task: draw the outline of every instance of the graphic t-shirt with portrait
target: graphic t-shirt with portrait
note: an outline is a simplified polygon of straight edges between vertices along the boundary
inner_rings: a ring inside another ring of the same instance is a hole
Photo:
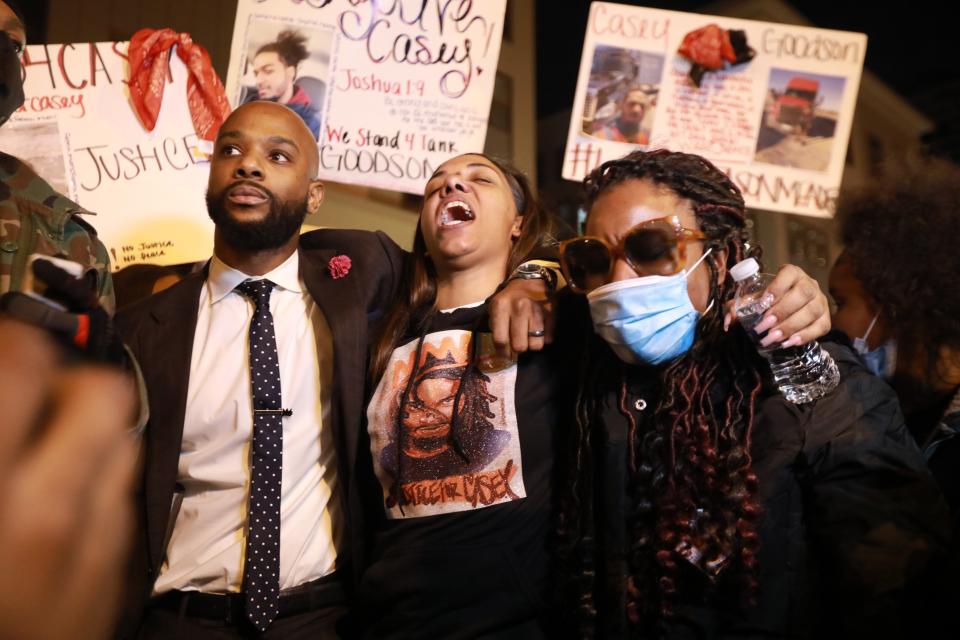
[[[522,473],[522,462],[514,397],[517,374],[517,364],[495,371],[467,370],[472,347],[470,330],[451,329],[429,332],[420,347],[418,337],[395,349],[368,410],[369,428],[376,471],[384,490],[384,505],[388,519],[405,518],[467,511],[526,497]],[[458,393],[460,406],[455,427],[450,423]],[[413,366],[419,345],[420,362]],[[454,440],[461,442],[459,452]]]
[[[489,348],[485,305],[436,314],[422,340],[417,366],[413,365],[421,335],[406,335],[393,353],[368,407],[368,430],[373,468],[379,481],[384,518],[376,533],[373,557],[362,587],[372,611],[382,616],[377,633],[400,634],[405,624],[425,637],[452,637],[471,627],[478,635],[496,628],[498,615],[522,620],[542,613],[547,586],[547,536],[551,521],[551,485],[557,417],[554,380],[558,370],[551,351],[522,355],[516,363],[467,368],[476,331],[480,364],[486,365]],[[455,401],[459,407],[457,420],[450,426]],[[482,606],[475,617],[466,613]]]

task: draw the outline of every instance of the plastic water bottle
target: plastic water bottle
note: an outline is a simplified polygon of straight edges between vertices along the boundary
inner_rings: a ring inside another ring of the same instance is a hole
[[[781,348],[775,345],[764,347],[760,343],[767,333],[758,334],[754,329],[773,302],[771,296],[765,296],[765,292],[772,279],[772,275],[759,273],[759,265],[755,259],[749,258],[731,267],[731,275],[738,284],[735,303],[735,309],[739,322],[747,331],[756,345],[760,354],[769,362],[774,379],[785,398],[795,404],[808,403],[826,395],[838,385],[840,378],[839,371],[831,356],[815,341],[796,347]]]

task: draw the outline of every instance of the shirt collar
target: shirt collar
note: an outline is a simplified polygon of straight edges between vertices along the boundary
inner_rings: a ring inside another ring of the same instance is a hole
[[[299,251],[294,251],[291,256],[280,265],[263,276],[252,276],[231,267],[214,255],[211,260],[207,278],[207,283],[212,304],[216,303],[235,290],[237,285],[248,279],[268,279],[275,283],[278,288],[298,293],[304,291],[299,275]]]

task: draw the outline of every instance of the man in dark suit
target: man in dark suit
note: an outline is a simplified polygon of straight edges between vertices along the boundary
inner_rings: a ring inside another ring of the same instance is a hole
[[[216,224],[214,256],[205,270],[130,308],[117,318],[122,335],[142,366],[152,414],[146,430],[142,530],[133,561],[135,565],[130,623],[147,604],[138,637],[206,637],[215,632],[237,638],[266,629],[262,637],[335,637],[334,624],[344,610],[343,584],[350,584],[350,566],[361,546],[350,542],[362,526],[358,499],[350,481],[362,413],[368,327],[394,297],[404,253],[382,233],[324,230],[299,236],[300,225],[323,201],[323,184],[317,180],[317,149],[310,132],[295,113],[277,104],[258,102],[238,108],[220,129],[213,156],[207,196],[209,213]],[[249,462],[251,443],[258,448],[251,406],[251,377],[268,376],[247,363],[247,328],[256,316],[255,303],[234,287],[263,278],[273,281],[270,300],[283,408],[293,413],[275,417],[282,422],[282,482],[265,490],[278,492],[279,552],[269,563],[280,601],[251,604],[277,608],[270,620],[249,620],[247,536],[248,501],[255,465]]]
[[[206,268],[161,293],[125,309],[116,319],[123,337],[142,367],[152,413],[146,430],[140,530],[132,563],[130,597],[121,636],[142,638],[195,637],[333,638],[361,562],[364,513],[354,472],[364,409],[367,345],[371,328],[393,301],[403,273],[404,252],[381,232],[322,230],[298,235],[305,215],[316,211],[323,200],[323,184],[315,179],[319,160],[313,136],[296,113],[276,103],[256,102],[240,106],[220,128],[212,159],[206,204],[216,227],[213,257]],[[521,334],[525,344],[529,327],[542,328],[542,318],[525,299],[540,283],[515,281],[498,299],[499,335]]]

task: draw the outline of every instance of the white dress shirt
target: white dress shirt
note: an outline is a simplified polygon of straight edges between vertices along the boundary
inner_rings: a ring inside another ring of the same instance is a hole
[[[251,460],[253,414],[247,337],[255,304],[233,289],[250,276],[230,267],[214,256],[200,295],[177,480],[186,488],[164,562],[154,588],[155,595],[173,589],[222,593],[242,590]],[[292,409],[293,415],[283,418],[283,453],[280,522],[280,589],[289,589],[334,571],[341,519],[336,494],[338,490],[330,416],[333,358],[332,339],[329,326],[299,277],[297,252],[265,277],[276,284],[269,301],[275,328],[281,381],[282,407]]]

